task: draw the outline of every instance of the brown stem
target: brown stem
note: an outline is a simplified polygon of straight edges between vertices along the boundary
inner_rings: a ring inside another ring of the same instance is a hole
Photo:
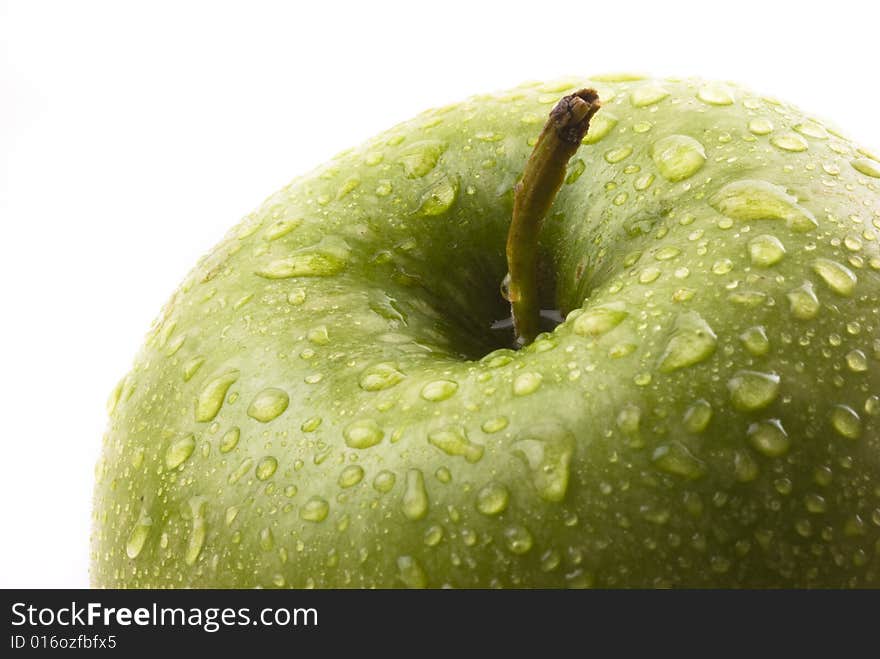
[[[564,179],[567,163],[577,150],[587,132],[590,119],[600,107],[597,91],[591,89],[582,89],[561,99],[551,112],[527,163],[521,179],[515,188],[512,221],[509,230],[506,249],[508,265],[508,276],[505,281],[518,343],[529,344],[539,332],[540,306],[538,298],[538,241],[542,222],[549,210]]]

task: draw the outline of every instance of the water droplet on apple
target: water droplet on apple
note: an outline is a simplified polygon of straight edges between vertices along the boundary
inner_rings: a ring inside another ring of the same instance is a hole
[[[152,528],[152,520],[146,512],[142,511],[137,521],[129,534],[126,544],[126,555],[132,560],[138,557],[142,551],[149,536]]]
[[[543,379],[540,373],[533,372],[519,374],[515,379],[513,385],[513,392],[515,396],[526,396],[536,391],[540,386]]]
[[[199,422],[205,422],[212,421],[219,412],[227,392],[231,385],[236,382],[240,374],[239,370],[231,370],[209,380],[203,387],[196,400],[195,413],[195,419]]]
[[[178,467],[188,460],[194,451],[196,443],[194,434],[190,433],[175,440],[170,444],[165,453],[165,463],[168,469],[174,469]]]
[[[575,441],[573,434],[557,423],[546,422],[534,426],[521,433],[512,445],[512,452],[524,462],[528,470],[532,484],[541,498],[551,502],[559,502],[564,499],[568,485],[571,459],[574,451]]]
[[[836,405],[832,408],[831,417],[831,423],[836,432],[842,436],[849,439],[858,439],[862,433],[860,416],[851,408],[845,405]]]
[[[373,486],[375,490],[383,494],[387,493],[393,488],[396,481],[396,475],[392,472],[386,470],[382,470],[376,475],[373,481]]]
[[[850,371],[858,373],[868,371],[868,361],[866,355],[861,350],[855,349],[847,353],[846,357],[845,357],[847,365]]]
[[[508,419],[503,416],[496,416],[498,417],[493,417],[484,421],[481,426],[481,430],[486,433],[490,434],[501,431],[508,426]]]
[[[771,419],[758,422],[749,425],[747,432],[747,438],[753,448],[766,457],[778,457],[784,455],[790,449],[791,441],[787,433],[778,419]]]
[[[429,501],[428,496],[425,486],[423,473],[418,469],[411,469],[407,472],[404,492],[402,498],[402,510],[407,519],[414,521],[422,519],[428,514]]]
[[[734,220],[754,221],[759,220],[784,220],[789,227],[798,232],[809,231],[817,227],[818,223],[812,213],[798,204],[798,200],[793,196],[788,194],[783,187],[761,180],[744,179],[726,184],[709,200],[710,205],[719,212]]]
[[[203,497],[194,497],[188,501],[192,520],[190,532],[188,537],[184,555],[184,560],[187,565],[194,565],[201,553],[204,545],[207,534],[207,522],[205,518],[206,499]]]
[[[443,401],[448,399],[455,394],[458,389],[458,383],[450,380],[443,379],[430,382],[424,385],[421,390],[420,395],[424,400],[435,402]]]
[[[523,526],[516,525],[507,528],[504,532],[505,544],[508,550],[513,553],[519,555],[525,554],[531,550],[533,546],[533,538],[530,532]]]
[[[306,521],[317,523],[324,521],[327,517],[329,513],[329,503],[324,499],[318,496],[313,496],[300,508],[299,513],[300,518]]]
[[[633,151],[632,147],[628,146],[620,147],[610,150],[604,154],[604,159],[610,164],[615,164],[629,157]]]
[[[388,362],[373,365],[364,370],[359,377],[359,387],[366,391],[378,391],[387,389],[396,385],[406,377],[398,368],[396,364]]]
[[[428,435],[428,442],[441,450],[448,455],[454,457],[464,457],[467,462],[472,463],[476,463],[482,458],[484,451],[484,447],[469,440],[464,430],[460,428],[444,428],[430,431]]]
[[[424,544],[429,547],[435,547],[442,541],[444,534],[444,528],[438,525],[431,525],[425,532],[423,538]]]
[[[690,405],[685,412],[683,419],[684,426],[689,432],[697,434],[703,432],[708,426],[712,418],[713,414],[712,406],[706,400],[700,399]]]
[[[728,388],[730,392],[731,400],[735,408],[741,411],[751,411],[765,408],[771,404],[778,396],[780,385],[780,378],[778,374],[744,370],[740,370],[728,382]]]
[[[759,476],[759,466],[749,451],[741,450],[737,450],[734,454],[734,478],[739,482],[745,483],[754,481]]]
[[[678,315],[675,321],[674,327],[666,346],[658,361],[658,371],[665,373],[691,366],[706,360],[714,353],[717,341],[715,333],[705,320],[697,312],[686,312]]]
[[[251,403],[247,410],[248,416],[262,423],[266,423],[273,420],[282,414],[288,408],[289,402],[289,395],[283,390],[276,388],[266,388],[257,394]]]
[[[654,84],[648,83],[637,87],[630,93],[630,99],[633,106],[638,108],[650,106],[661,101],[669,96],[669,92],[664,88]]]
[[[377,422],[371,419],[363,419],[354,421],[343,430],[343,434],[346,445],[351,448],[360,449],[367,449],[380,443],[384,437],[384,433],[377,423]]]
[[[622,302],[614,302],[589,309],[576,317],[572,326],[575,333],[581,336],[595,337],[606,333],[616,327],[629,315]]]
[[[698,479],[706,473],[706,466],[704,462],[695,457],[685,445],[677,441],[673,441],[657,447],[651,457],[653,464],[659,469],[664,472],[690,480]]]
[[[343,239],[333,236],[326,236],[316,245],[297,250],[291,256],[271,261],[254,274],[267,279],[282,279],[298,277],[325,277],[337,274],[344,269],[349,259],[351,251],[349,246]]]
[[[763,118],[755,118],[750,121],[748,125],[749,131],[756,135],[766,135],[773,131],[773,123],[769,119]]]
[[[811,282],[805,282],[802,285],[788,292],[787,297],[789,304],[790,311],[794,317],[800,320],[809,320],[814,318],[818,315],[820,308],[820,304]]]
[[[497,515],[503,512],[507,507],[509,500],[509,490],[502,484],[493,482],[486,485],[477,492],[476,505],[477,510],[481,513],[488,516]]]
[[[458,193],[458,185],[457,180],[448,176],[444,176],[433,183],[423,194],[420,201],[417,213],[424,217],[433,217],[441,215],[445,213],[451,208],[454,203]]]
[[[818,274],[831,290],[840,295],[849,297],[853,295],[857,281],[856,275],[847,267],[835,261],[823,258],[820,258],[813,262],[813,270]]]
[[[364,469],[358,465],[348,465],[341,471],[338,481],[339,487],[346,489],[354,486],[361,482],[364,476]]]
[[[243,476],[249,472],[253,464],[253,459],[249,457],[243,459],[239,466],[232,472],[230,474],[227,481],[230,485],[238,482]]]
[[[785,255],[786,251],[784,246],[780,240],[774,236],[766,234],[762,234],[749,241],[748,248],[750,259],[752,264],[759,267],[770,267],[780,262]]]
[[[404,555],[397,558],[398,577],[405,586],[410,589],[423,589],[427,587],[428,583],[427,575],[416,559],[410,556]]]
[[[600,112],[595,115],[591,120],[588,132],[581,143],[585,144],[593,144],[599,141],[611,132],[618,122],[617,117],[604,108]]]
[[[770,342],[765,330],[762,326],[754,326],[745,330],[739,337],[747,351],[752,355],[758,357],[766,355],[769,351],[770,347]]]
[[[771,144],[784,151],[791,152],[801,152],[807,150],[809,146],[808,142],[799,134],[792,132],[785,132],[773,136],[770,139]]]
[[[705,150],[702,144],[694,138],[684,135],[670,135],[655,142],[651,149],[651,156],[661,175],[669,181],[676,182],[689,178],[702,168],[706,160]]]
[[[697,93],[697,97],[702,101],[708,104],[719,106],[730,105],[734,103],[734,96],[732,90],[727,85],[717,82],[709,82],[702,86]]]
[[[270,478],[275,472],[278,466],[278,462],[276,458],[272,456],[266,456],[257,465],[255,473],[258,480],[264,481]]]
[[[433,170],[447,146],[444,142],[436,140],[426,140],[412,143],[402,151],[398,157],[398,161],[403,166],[405,177],[410,178],[421,178]]]
[[[864,175],[874,178],[880,178],[880,163],[867,158],[860,158],[852,161],[851,164],[854,169]]]

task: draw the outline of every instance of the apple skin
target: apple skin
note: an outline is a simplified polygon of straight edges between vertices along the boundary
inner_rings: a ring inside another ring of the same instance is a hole
[[[91,580],[100,587],[656,587],[880,586],[880,165],[875,156],[793,107],[729,84],[603,76],[521,87],[427,112],[343,154],[272,196],[197,264],[158,318],[130,374],[114,389],[95,489]],[[543,227],[542,246],[566,321],[523,350],[509,351],[487,327],[509,313],[497,290],[506,270],[504,247],[514,187],[553,101],[581,86],[595,86],[604,102]]]

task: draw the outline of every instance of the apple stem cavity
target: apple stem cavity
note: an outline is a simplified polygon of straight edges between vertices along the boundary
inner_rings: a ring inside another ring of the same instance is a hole
[[[568,161],[576,152],[588,130],[590,120],[601,106],[598,95],[594,89],[582,89],[561,99],[553,109],[536,143],[514,192],[513,213],[506,246],[508,273],[502,285],[503,294],[510,303],[517,344],[523,346],[532,342],[540,331],[540,312],[538,266],[538,244],[542,221],[549,211],[564,180]]]

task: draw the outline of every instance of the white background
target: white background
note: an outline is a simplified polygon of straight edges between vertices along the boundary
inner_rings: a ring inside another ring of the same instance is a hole
[[[192,265],[233,224],[277,188],[341,150],[428,107],[532,79],[615,71],[643,71],[660,75],[696,75],[740,81],[831,119],[868,146],[880,146],[878,15],[870,2],[673,1],[490,2],[441,0],[395,4],[373,0],[349,4],[320,0],[292,2],[58,2],[0,1],[0,322],[0,587],[88,586],[88,545],[92,479],[105,421],[105,398],[128,367],[154,315]]]

